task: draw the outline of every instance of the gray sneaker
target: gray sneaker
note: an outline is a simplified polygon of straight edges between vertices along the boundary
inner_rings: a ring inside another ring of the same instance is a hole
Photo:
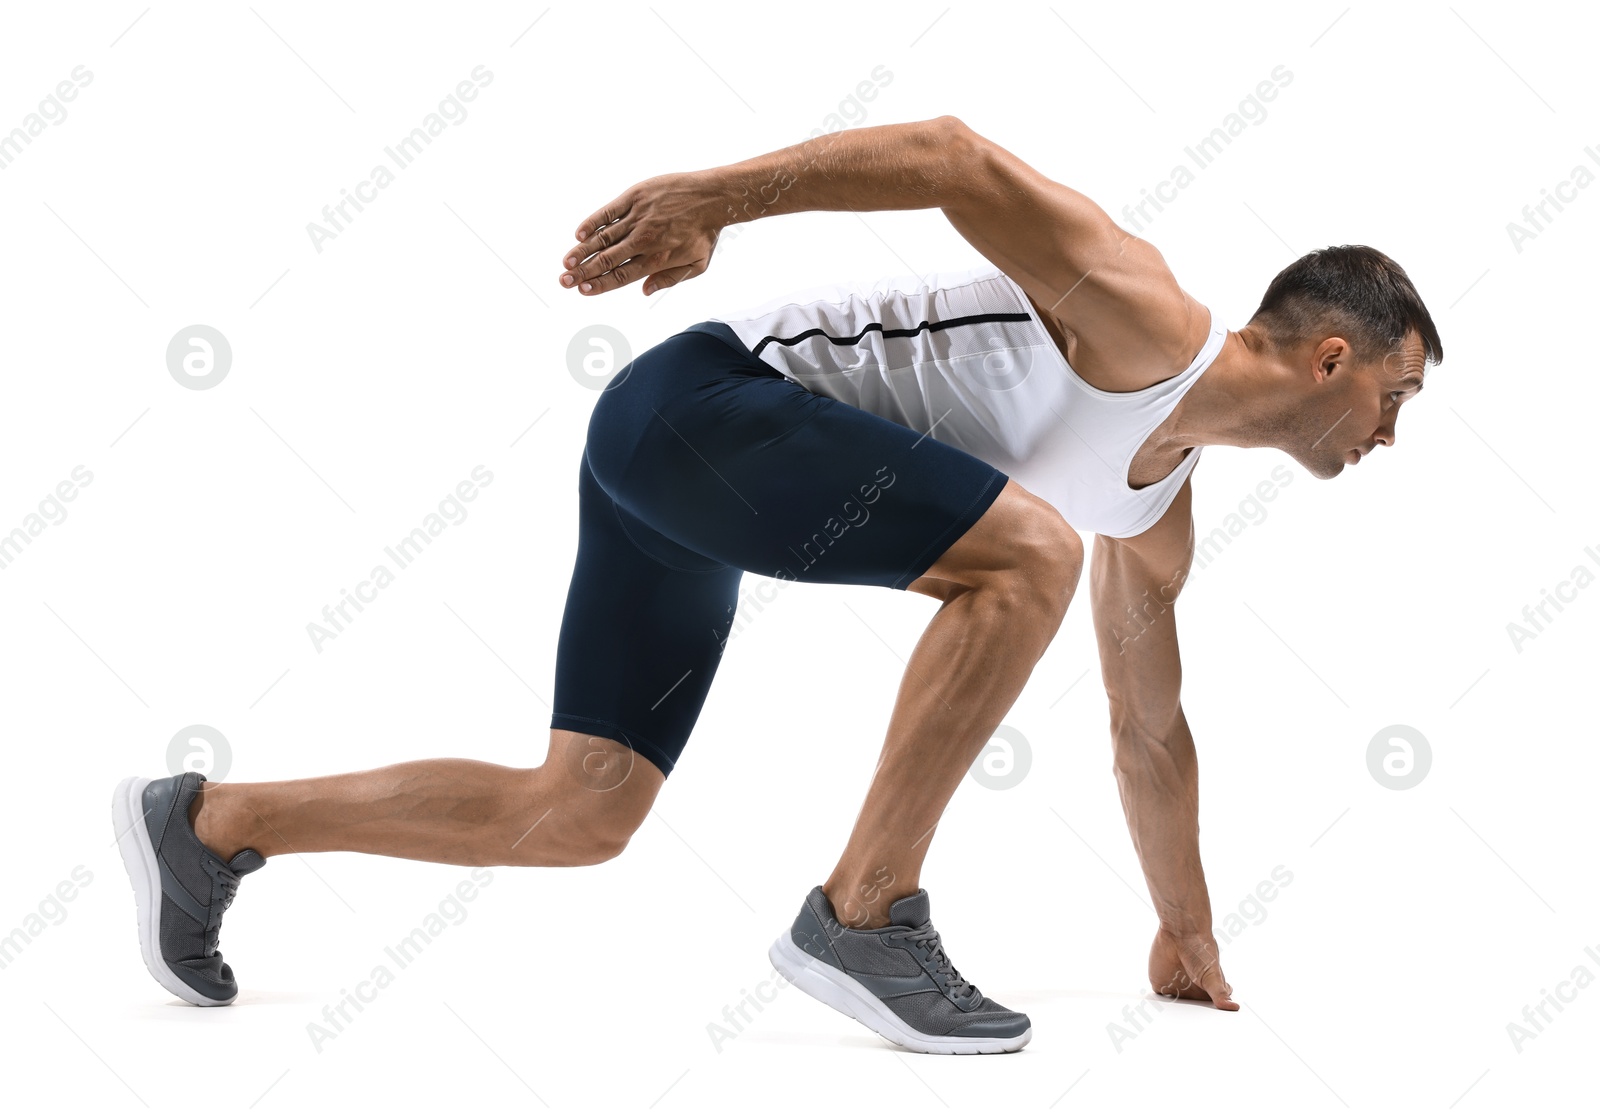
[[[120,782],[113,797],[113,818],[117,841],[135,893],[140,942],[145,964],[157,981],[171,993],[196,1006],[224,1006],[238,995],[238,985],[217,947],[222,914],[232,903],[241,875],[260,868],[266,860],[254,850],[244,849],[226,862],[199,841],[189,820],[189,808],[205,777],[196,771],[161,779],[131,777]]]
[[[837,921],[833,907],[819,886],[812,890],[793,925],[768,951],[775,969],[792,984],[900,1046],[917,1052],[960,1054],[1014,1052],[1031,1040],[1031,1022],[1025,1014],[1011,1011],[985,997],[953,967],[931,922],[928,894],[924,889],[896,901],[889,909],[892,925],[872,930],[850,930]]]

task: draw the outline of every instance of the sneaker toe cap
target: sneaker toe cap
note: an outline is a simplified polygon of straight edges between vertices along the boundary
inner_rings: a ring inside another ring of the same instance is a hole
[[[215,955],[211,958],[193,959],[174,962],[169,962],[169,967],[176,976],[192,989],[209,999],[221,1001],[231,1000],[238,995],[238,987],[230,966],[221,960],[220,955]]]
[[[1031,1021],[1025,1014],[1017,1012],[986,1013],[964,1022],[950,1033],[951,1037],[1008,1039],[1018,1037],[1031,1028]]]

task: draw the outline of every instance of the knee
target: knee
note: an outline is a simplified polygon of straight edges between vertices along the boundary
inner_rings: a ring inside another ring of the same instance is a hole
[[[587,866],[600,864],[615,859],[624,851],[637,828],[637,824],[623,825],[610,818],[599,824],[574,833],[572,840],[564,846],[565,853],[560,860],[560,866]]]
[[[1058,624],[1064,616],[1077,588],[1083,567],[1085,552],[1082,539],[1053,506],[1036,498],[1022,519],[1014,540],[1014,559],[1005,582],[1008,593],[1027,607],[1039,610]]]
[[[520,828],[512,854],[514,864],[546,866],[588,866],[613,860],[623,852],[647,815],[655,794],[629,785],[611,785],[548,763],[527,773],[526,787],[516,796],[524,805],[518,811]]]
[[[553,831],[546,835],[541,863],[575,867],[601,864],[621,856],[644,819],[606,794],[584,788],[568,789],[560,800],[552,805],[540,827],[553,826]]]

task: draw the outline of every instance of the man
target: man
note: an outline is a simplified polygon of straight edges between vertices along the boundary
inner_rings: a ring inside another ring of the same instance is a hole
[[[1179,701],[1180,665],[1172,611],[1193,555],[1189,481],[1204,445],[1274,447],[1325,479],[1395,437],[1396,415],[1443,353],[1436,329],[1405,272],[1380,252],[1353,246],[1312,253],[1280,273],[1247,327],[1231,333],[1181,289],[1154,247],[1126,233],[1085,196],[1049,180],[953,117],[839,133],[723,168],[647,179],[580,224],[561,283],[591,297],[643,279],[646,294],[702,273],[726,224],[794,211],[938,208],[993,267],[884,281],[868,291],[839,287],[694,325],[642,354],[618,374],[596,404],[579,473],[580,542],[560,637],[550,749],[544,765],[523,771],[462,759],[405,763],[373,771],[274,784],[204,784],[198,774],[122,783],[114,817],[138,898],[144,958],[157,981],[190,1003],[227,1004],[238,988],[216,948],[220,920],[242,876],[279,852],[345,850],[469,865],[575,865],[604,861],[624,849],[684,748],[723,651],[743,570],[798,581],[879,585],[927,594],[941,603],[907,665],[871,787],[841,860],[769,953],[791,982],[910,1050],[957,1053],[1016,1051],[1032,1037],[1029,1019],[988,999],[953,967],[933,926],[918,874],[942,810],[1057,630],[1081,577],[1083,529],[1098,533],[1090,584],[1123,805],[1159,920],[1148,967],[1154,990],[1237,1009],[1219,963],[1199,851],[1196,753]]]

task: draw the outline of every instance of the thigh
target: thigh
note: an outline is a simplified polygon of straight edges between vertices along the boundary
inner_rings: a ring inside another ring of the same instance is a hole
[[[633,371],[614,400],[602,400],[590,425],[590,448],[596,474],[616,502],[631,533],[663,547],[681,547],[680,562],[693,556],[771,577],[807,582],[865,584],[905,589],[981,518],[1008,484],[1006,475],[962,449],[790,382],[738,344],[705,334],[667,359]]]
[[[650,761],[664,777],[675,767],[706,699],[734,618],[741,570],[685,552],[671,552],[670,562],[638,545],[639,527],[629,530],[615,504],[597,483],[585,457],[579,469],[579,543],[559,636],[551,728],[619,742]],[[594,766],[601,757],[582,761]]]
[[[1051,504],[1009,479],[999,496],[971,528],[949,546],[909,589],[944,600],[959,588],[975,588],[997,575],[1038,568],[1040,564],[1081,564],[1084,549],[1081,539]]]

